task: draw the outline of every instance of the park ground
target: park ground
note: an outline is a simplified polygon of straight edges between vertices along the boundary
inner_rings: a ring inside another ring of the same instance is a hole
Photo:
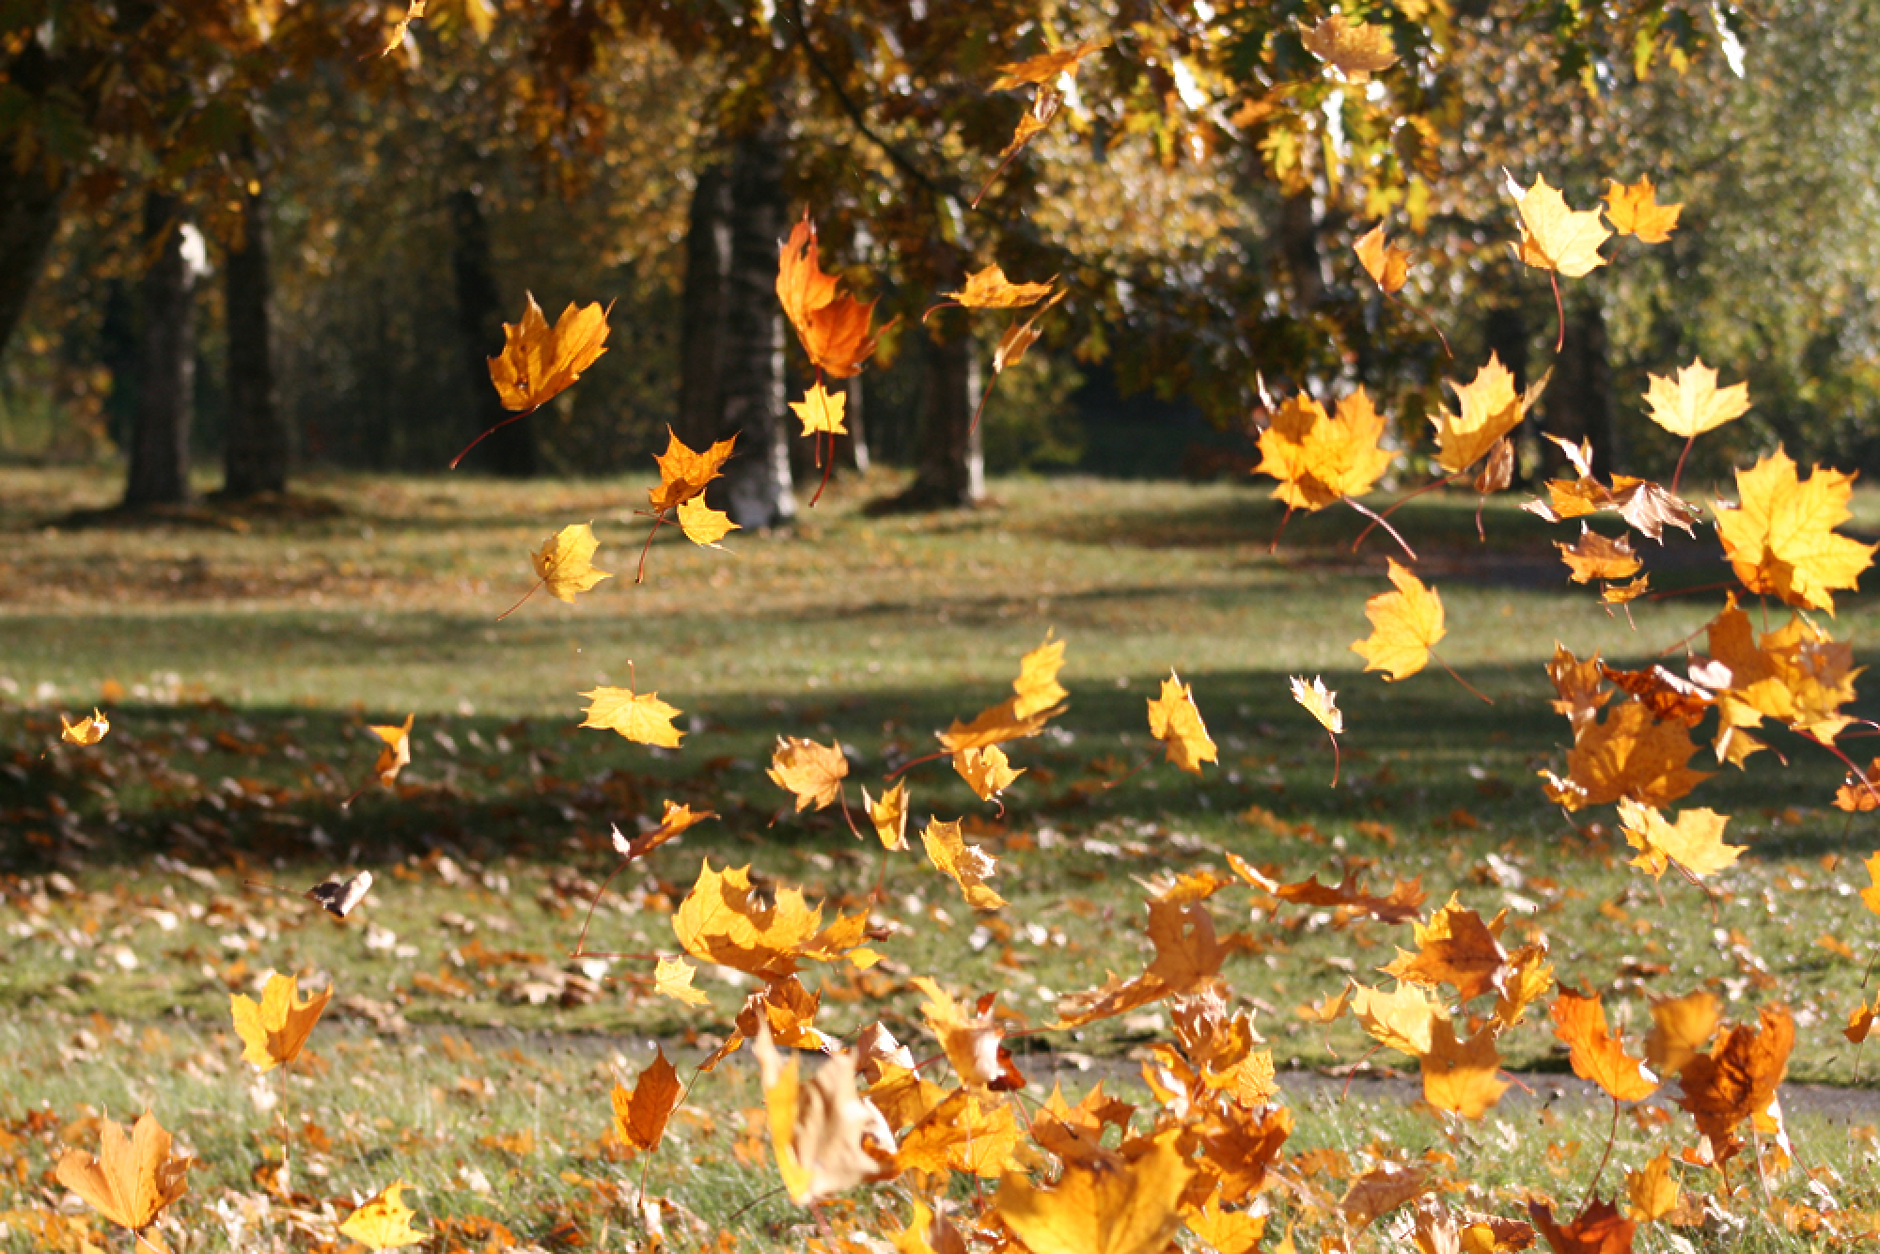
[[[1498,501],[1477,540],[1474,497],[1423,498],[1394,517],[1449,614],[1439,656],[1490,704],[1436,667],[1387,685],[1352,653],[1393,545],[1349,513],[1291,519],[1255,485],[999,480],[987,508],[952,515],[871,518],[861,507],[888,484],[842,482],[794,528],[701,549],[662,529],[636,586],[647,480],[513,485],[451,478],[309,478],[281,508],[98,522],[118,485],[105,471],[0,468],[0,1003],[0,1044],[13,1072],[0,1091],[0,1249],[36,1249],[24,1217],[59,1198],[48,1167],[89,1116],[155,1109],[196,1153],[197,1249],[240,1247],[245,1234],[329,1233],[333,1204],[402,1176],[451,1242],[564,1248],[644,1239],[643,1185],[693,1246],[726,1229],[762,1248],[800,1248],[807,1221],[777,1192],[753,1074],[733,1065],[700,1080],[658,1155],[630,1163],[609,1136],[609,1089],[663,1048],[689,1068],[727,1032],[746,987],[701,971],[712,1006],[693,1010],[649,992],[652,954],[676,952],[669,916],[705,861],[742,865],[839,910],[873,903],[887,960],[869,972],[829,968],[818,1025],[840,1037],[880,1017],[904,1042],[923,1038],[911,977],[929,973],[1044,1027],[1059,996],[1143,969],[1142,901],[1155,883],[1243,858],[1287,879],[1419,878],[1433,909],[1452,894],[1522,936],[1544,930],[1561,981],[1599,991],[1627,1041],[1643,1036],[1648,998],[1710,987],[1739,1019],[1776,1000],[1795,1014],[1796,1157],[1838,1173],[1846,1205],[1874,1206],[1877,1110],[1860,1055],[1840,1031],[1866,991],[1879,921],[1861,903],[1875,820],[1831,807],[1844,764],[1797,740],[1715,775],[1689,801],[1727,813],[1744,858],[1704,887],[1635,870],[1605,808],[1569,818],[1542,798],[1536,771],[1562,768],[1571,736],[1542,668],[1556,642],[1621,663],[1673,660],[1723,601],[1714,537],[1645,547],[1658,598],[1616,615],[1568,579],[1551,543],[1572,536]],[[1478,1125],[1414,1110],[1414,1062],[1374,1053],[1347,1017],[1326,1028],[1299,1014],[1413,946],[1409,925],[1335,924],[1327,910],[1264,917],[1227,889],[1215,901],[1219,925],[1253,937],[1224,973],[1270,1047],[1299,1120],[1293,1143],[1367,1161],[1383,1144],[1455,1156],[1488,1204],[1543,1191],[1576,1202],[1605,1146],[1609,1108],[1588,1098],[1542,1018],[1503,1041],[1518,1087]],[[838,807],[799,814],[764,772],[778,735],[842,742],[852,811],[942,728],[1006,697],[1020,656],[1052,635],[1065,641],[1069,709],[1041,736],[1006,746],[1023,774],[999,807],[978,801],[941,761],[909,772],[915,817],[965,818],[968,837],[996,855],[1004,911],[978,916],[923,857],[856,840]],[[241,1064],[227,1005],[272,969],[331,977],[334,1006],[284,1083]],[[1139,1060],[1169,1022],[1153,1008],[1084,1029],[1019,1038],[1029,1094],[1105,1084],[1140,1095]],[[593,522],[608,580],[570,606],[539,593],[497,621],[532,585],[529,550],[573,522]],[[585,692],[606,684],[654,692],[681,710],[682,748],[655,750],[580,724]],[[1171,669],[1190,685],[1220,754],[1197,778],[1164,763],[1143,711]],[[613,879],[612,827],[631,832],[671,799],[718,815]],[[1347,716],[1337,788],[1329,739],[1289,695],[1293,676],[1324,676]],[[354,866],[379,877],[354,918],[332,922],[298,890]],[[380,726],[414,715],[411,762],[392,789],[367,789]],[[1873,641],[1880,603],[1859,594],[1837,600],[1836,637]],[[112,725],[98,746],[61,745],[59,724],[98,706]],[[261,1188],[286,1123],[295,1179],[283,1197]],[[1656,1120],[1620,1124],[1615,1159],[1637,1168]],[[1880,495],[1860,494],[1854,530],[1880,530]],[[595,901],[587,948],[635,957],[569,959]],[[1767,1248],[1810,1248],[1808,1237],[1770,1233]]]

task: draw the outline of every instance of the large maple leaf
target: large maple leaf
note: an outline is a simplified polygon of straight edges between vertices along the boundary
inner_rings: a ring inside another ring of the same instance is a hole
[[[776,290],[782,306],[813,366],[831,378],[842,379],[857,374],[863,361],[874,351],[879,333],[870,329],[876,301],[861,302],[839,290],[839,278],[820,269],[816,230],[806,212],[781,248]]]
[[[1339,401],[1333,417],[1313,398],[1302,395],[1287,399],[1258,438],[1263,460],[1254,471],[1280,480],[1272,495],[1293,508],[1315,511],[1346,497],[1361,495],[1372,488],[1397,455],[1379,445],[1385,433],[1385,422],[1361,387]]]
[[[1459,411],[1453,412],[1440,405],[1430,421],[1436,427],[1439,445],[1437,464],[1454,476],[1464,473],[1518,425],[1543,394],[1548,381],[1546,375],[1524,391],[1517,392],[1512,374],[1492,351],[1489,360],[1466,386],[1447,381],[1457,398]]]
[[[138,1119],[127,1138],[124,1127],[108,1119],[101,1120],[99,1157],[78,1149],[66,1150],[56,1168],[56,1178],[83,1198],[110,1221],[137,1233],[149,1226],[166,1206],[186,1194],[190,1159],[171,1155],[172,1137],[148,1111]]]
[[[800,890],[791,888],[778,889],[767,901],[754,892],[748,866],[715,871],[706,859],[695,884],[672,917],[678,942],[695,957],[759,976],[785,975],[795,970],[799,954],[821,925],[821,910],[808,907]]]
[[[1806,480],[1798,480],[1795,464],[1781,449],[1736,476],[1740,499],[1735,509],[1720,509],[1716,517],[1719,534],[1736,575],[1751,593],[1775,596],[1797,607],[1834,611],[1832,591],[1855,588],[1861,573],[1870,565],[1876,547],[1834,533],[1834,528],[1852,517],[1847,507],[1854,476],[1817,466]]]
[[[1629,845],[1641,853],[1629,863],[1659,878],[1673,861],[1694,877],[1705,877],[1734,864],[1745,848],[1722,844],[1722,834],[1729,817],[1704,808],[1683,811],[1675,824],[1666,820],[1658,810],[1623,797],[1618,804],[1623,833]]]
[[[848,1053],[835,1054],[807,1082],[799,1079],[799,1063],[794,1054],[785,1065],[765,1028],[758,1035],[753,1047],[760,1064],[767,1120],[776,1159],[788,1196],[797,1204],[804,1207],[869,1180],[894,1175],[894,1137],[879,1109],[854,1090],[855,1059]]]
[[[1156,1137],[1137,1158],[1106,1167],[1070,1166],[1055,1188],[1039,1189],[1022,1176],[1008,1175],[1003,1179],[992,1210],[1033,1254],[1160,1254],[1182,1223],[1178,1204],[1194,1171],[1173,1144],[1178,1129]]]
[[[1626,1054],[1621,1043],[1610,1033],[1601,999],[1597,996],[1585,996],[1564,987],[1551,1009],[1556,1037],[1569,1046],[1571,1066],[1575,1074],[1597,1084],[1616,1101],[1640,1101],[1658,1091],[1658,1081],[1640,1061]]]
[[[1569,777],[1561,779],[1543,770],[1547,797],[1571,811],[1628,797],[1643,804],[1662,807],[1688,793],[1709,775],[1688,768],[1686,764],[1697,748],[1683,722],[1656,719],[1649,708],[1639,701],[1627,701],[1608,710],[1605,718],[1585,724],[1568,756]]]
[[[530,412],[573,384],[606,350],[604,344],[609,332],[606,310],[596,302],[582,308],[570,303],[552,329],[531,294],[527,296],[527,308],[520,324],[504,324],[505,346],[501,355],[489,359],[489,373],[505,408],[519,412]]]
[[[1744,1120],[1767,1111],[1783,1078],[1794,1041],[1794,1021],[1785,1008],[1774,1006],[1762,1009],[1757,1026],[1738,1025],[1722,1036],[1707,1054],[1694,1054],[1679,1070],[1682,1091],[1677,1102],[1694,1116],[1699,1130],[1709,1139],[1717,1162],[1727,1161],[1741,1146],[1734,1129]]]
[[[1375,595],[1367,600],[1364,611],[1374,626],[1372,635],[1349,646],[1366,660],[1365,671],[1384,670],[1389,681],[1402,680],[1420,671],[1427,664],[1431,648],[1445,636],[1444,612],[1440,596],[1394,559],[1388,559],[1388,576],[1398,591]]]
[[[262,1072],[295,1061],[332,996],[331,986],[301,999],[296,978],[275,973],[268,977],[260,1004],[242,994],[231,995],[231,1011],[234,1027],[245,1048],[243,1058]]]
[[[1526,265],[1572,277],[1581,277],[1605,263],[1597,248],[1612,235],[1598,210],[1572,211],[1559,190],[1549,185],[1543,176],[1537,176],[1532,188],[1524,188],[1508,175],[1507,188],[1518,208],[1521,233],[1518,255]]]

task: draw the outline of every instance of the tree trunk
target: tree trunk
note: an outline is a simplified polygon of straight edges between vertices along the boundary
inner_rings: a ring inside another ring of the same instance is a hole
[[[723,366],[732,246],[732,182],[725,164],[714,163],[699,174],[689,214],[682,309],[680,390],[675,434],[690,447],[701,450],[717,438],[722,407],[721,370]]]
[[[129,450],[129,467],[124,504],[130,507],[183,502],[188,498],[189,439],[194,387],[194,275],[184,255],[180,202],[171,196],[153,191],[145,197],[143,236],[146,252],[153,259],[141,282],[139,377],[138,405]]]
[[[929,510],[971,507],[984,498],[984,481],[981,433],[971,422],[981,387],[981,370],[971,334],[962,326],[950,338],[938,339],[930,335],[924,339],[925,382],[921,428],[921,449],[915,481],[884,507],[896,510]]]
[[[739,436],[734,456],[727,463],[715,497],[740,528],[759,529],[789,522],[795,515],[785,422],[784,321],[774,289],[785,214],[782,142],[775,123],[736,141],[730,173],[730,255],[722,347],[718,372],[720,390],[716,439]]]
[[[4,351],[23,314],[60,223],[62,201],[70,180],[70,165],[21,152],[23,146],[33,144],[32,124],[0,130],[0,354]],[[36,118],[49,93],[70,93],[89,65],[47,55],[35,37],[0,67],[0,79],[31,102],[22,112],[26,118]]]
[[[1617,454],[1609,350],[1602,305],[1598,300],[1588,300],[1569,307],[1566,339],[1545,398],[1548,433],[1576,442],[1590,440],[1593,450],[1592,464],[1595,475],[1608,479]]]
[[[835,445],[838,466],[847,465],[859,473],[866,474],[870,469],[872,461],[864,423],[864,387],[862,375],[857,374],[846,381],[845,424],[848,434],[836,438]]]
[[[450,195],[449,210],[453,236],[452,260],[464,361],[473,402],[468,440],[515,416],[504,408],[489,376],[488,357],[501,352],[504,342],[502,328],[505,310],[495,275],[489,231],[476,190],[467,187]],[[517,478],[531,477],[537,470],[536,440],[531,418],[510,422],[476,446],[465,463],[483,472]]]
[[[277,403],[271,348],[271,319],[267,211],[262,192],[244,195],[241,248],[230,247],[226,260],[225,293],[227,312],[229,416],[223,496],[240,499],[286,490],[290,452],[289,431]]]

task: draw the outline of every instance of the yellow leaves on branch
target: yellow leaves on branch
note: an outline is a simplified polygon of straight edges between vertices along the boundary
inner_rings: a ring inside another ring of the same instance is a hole
[[[1680,368],[1675,379],[1649,374],[1649,388],[1645,395],[1651,419],[1672,434],[1692,438],[1740,417],[1750,406],[1746,382],[1718,389],[1716,371],[1704,365],[1699,357],[1692,365]]]
[[[397,1248],[427,1239],[430,1233],[412,1227],[410,1222],[416,1212],[402,1201],[401,1193],[411,1186],[398,1179],[354,1210],[339,1227],[340,1233],[374,1250]]]
[[[1398,681],[1417,673],[1427,664],[1431,648],[1446,635],[1443,607],[1438,593],[1422,583],[1413,572],[1388,558],[1388,576],[1398,591],[1375,595],[1366,601],[1365,613],[1373,625],[1372,635],[1351,645],[1351,649],[1366,660],[1365,671],[1383,670],[1388,681]]]
[[[489,359],[489,374],[505,408],[517,412],[532,411],[574,383],[606,350],[608,311],[596,302],[582,308],[570,303],[552,329],[547,323],[544,315],[531,294],[521,323],[504,325],[505,347],[501,355]]]
[[[599,545],[589,523],[569,525],[543,543],[541,549],[531,554],[532,565],[543,585],[553,597],[571,604],[578,593],[589,590],[612,575],[594,568],[591,561]]]
[[[92,715],[75,722],[68,722],[61,713],[61,741],[80,746],[92,746],[98,744],[110,730],[109,720],[95,707]]]
[[[1871,564],[1875,548],[1834,533],[1834,528],[1852,517],[1847,507],[1854,476],[1817,466],[1806,480],[1798,480],[1795,463],[1780,449],[1748,470],[1735,472],[1740,500],[1735,508],[1720,508],[1716,516],[1719,535],[1737,577],[1752,594],[1771,595],[1799,608],[1834,611],[1832,591],[1855,589],[1860,574]]]
[[[813,366],[830,378],[843,379],[856,375],[863,361],[874,351],[879,333],[870,330],[876,301],[861,302],[839,290],[840,279],[821,270],[816,230],[806,211],[781,249],[776,291],[784,310]]]
[[[1208,734],[1192,695],[1192,687],[1181,682],[1172,670],[1170,677],[1162,681],[1160,695],[1148,701],[1148,721],[1151,735],[1165,744],[1166,760],[1184,771],[1200,775],[1202,762],[1218,762],[1218,749]]]
[[[586,717],[579,726],[615,731],[630,741],[667,748],[679,748],[683,734],[671,724],[682,711],[659,699],[656,692],[640,694],[626,688],[604,686],[578,695],[589,699],[590,704],[585,711]]]
[[[331,998],[331,985],[316,993],[300,998],[296,977],[275,974],[269,975],[260,1004],[244,994],[231,994],[231,1012],[234,1029],[244,1045],[243,1059],[264,1073],[297,1058]]]
[[[1441,405],[1431,419],[1439,437],[1438,464],[1453,476],[1464,473],[1515,428],[1541,397],[1547,384],[1546,376],[1521,393],[1514,388],[1514,376],[1493,352],[1468,385],[1448,384],[1456,395],[1460,411],[1452,412]]]
[[[1395,64],[1398,59],[1388,29],[1383,26],[1350,20],[1339,14],[1331,14],[1314,26],[1301,32],[1301,42],[1306,49],[1337,70],[1352,84],[1367,83],[1371,74],[1380,72]]]
[[[1567,277],[1582,277],[1605,262],[1597,250],[1611,235],[1598,210],[1572,211],[1561,193],[1538,175],[1532,188],[1524,188],[1510,175],[1506,175],[1506,187],[1518,207],[1521,237],[1517,250],[1520,260],[1532,267],[1556,272]]]
[[[1668,242],[1671,231],[1677,226],[1682,204],[1659,205],[1656,198],[1656,189],[1649,176],[1642,176],[1636,184],[1626,186],[1613,179],[1606,195],[1606,216],[1617,234],[1635,236],[1641,243],[1654,244]]]
[[[842,781],[848,774],[848,763],[839,743],[824,747],[808,739],[779,736],[767,774],[776,785],[795,796],[795,808],[798,813],[812,806],[819,810],[835,802],[841,793]]]
[[[1363,387],[1339,400],[1335,416],[1329,416],[1318,402],[1305,394],[1289,398],[1273,416],[1269,426],[1260,433],[1259,444],[1263,459],[1254,471],[1280,480],[1272,495],[1290,507],[1314,511],[1349,496],[1358,496],[1370,490],[1396,457],[1395,453],[1379,446],[1385,432],[1385,419],[1376,411]]]
[[[163,1209],[187,1193],[187,1173],[192,1160],[171,1155],[172,1137],[147,1111],[135,1123],[128,1138],[122,1126],[108,1119],[101,1120],[99,1156],[77,1149],[66,1149],[56,1168],[57,1180],[80,1196],[109,1221],[139,1234],[152,1223]]]

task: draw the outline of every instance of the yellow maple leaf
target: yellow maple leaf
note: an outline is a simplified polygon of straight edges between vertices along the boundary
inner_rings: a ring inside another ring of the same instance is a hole
[[[1681,1199],[1681,1188],[1671,1174],[1671,1155],[1669,1150],[1663,1150],[1640,1170],[1626,1172],[1629,1217],[1636,1222],[1646,1222],[1658,1220],[1678,1209]]]
[[[1069,1165],[1057,1185],[1046,1191],[1019,1174],[1004,1175],[992,1210],[1033,1254],[1161,1254],[1182,1224],[1179,1201],[1194,1173],[1173,1143],[1181,1130],[1172,1129],[1156,1137],[1140,1155],[1105,1165]]]
[[[68,722],[62,713],[60,719],[62,725],[61,738],[64,742],[81,746],[90,746],[98,744],[110,730],[109,720],[95,707],[93,714],[76,722]]]
[[[1388,575],[1398,591],[1376,595],[1366,600],[1365,613],[1373,625],[1372,635],[1349,646],[1366,660],[1365,671],[1382,670],[1393,683],[1419,672],[1427,663],[1430,649],[1446,635],[1443,606],[1437,592],[1423,584],[1414,573],[1388,558]]]
[[[982,748],[968,748],[960,751],[952,756],[952,763],[956,771],[982,801],[990,801],[1014,782],[1024,769],[1012,770],[1004,752],[995,745]]]
[[[717,442],[702,452],[693,450],[684,444],[669,427],[669,445],[664,453],[654,455],[662,479],[658,486],[648,490],[650,504],[655,513],[662,513],[701,494],[709,483],[721,475],[723,464],[732,452],[737,436]]]
[[[682,958],[659,958],[655,971],[655,990],[658,994],[670,997],[687,1005],[705,1006],[710,1004],[709,998],[692,984],[697,970]]]
[[[701,495],[682,502],[677,508],[677,519],[684,534],[697,545],[722,548],[717,542],[732,530],[740,529],[739,525],[732,521],[727,513],[710,508]]]
[[[606,351],[604,344],[608,335],[607,312],[598,302],[579,308],[571,302],[552,329],[548,326],[542,311],[530,293],[527,308],[520,324],[504,324],[505,346],[501,355],[489,359],[489,373],[505,408],[519,412],[532,411],[574,383],[585,370]]]
[[[1651,1000],[1648,1009],[1654,1023],[1645,1040],[1646,1058],[1660,1074],[1673,1074],[1681,1071],[1686,1063],[1709,1043],[1721,1020],[1721,1009],[1715,996],[1708,991],[1699,990],[1679,998],[1659,998]]]
[[[905,834],[909,810],[908,797],[905,780],[899,780],[879,800],[871,799],[865,788],[863,794],[864,806],[884,847],[890,851],[900,851],[908,849]]]
[[[152,1224],[162,1210],[188,1192],[187,1175],[192,1159],[171,1155],[172,1137],[147,1110],[136,1122],[127,1138],[124,1128],[108,1118],[100,1121],[100,1145],[98,1158],[81,1149],[66,1149],[58,1163],[55,1174],[59,1182],[79,1195],[109,1221],[137,1233]]]
[[[1668,822],[1657,809],[1622,797],[1617,806],[1626,842],[1641,854],[1629,863],[1660,878],[1671,860],[1696,877],[1706,877],[1735,863],[1745,847],[1722,844],[1722,833],[1729,818],[1706,808],[1683,811],[1675,824]]]
[[[846,391],[829,392],[819,379],[811,388],[802,401],[790,403],[790,408],[802,422],[801,435],[805,437],[824,432],[834,435],[848,435],[844,424],[847,395]]]
[[[1152,736],[1164,743],[1167,761],[1188,772],[1201,775],[1201,762],[1218,762],[1218,749],[1208,734],[1193,698],[1191,687],[1181,682],[1172,670],[1171,677],[1163,680],[1160,695],[1148,701],[1148,723]]]
[[[1847,507],[1854,476],[1816,466],[1807,480],[1798,480],[1795,463],[1780,449],[1749,470],[1735,473],[1740,499],[1738,507],[1717,512],[1717,530],[1736,575],[1752,593],[1776,596],[1791,605],[1834,612],[1832,591],[1856,588],[1860,574],[1870,565],[1875,548],[1834,533],[1833,529],[1851,516]]]
[[[1649,176],[1642,176],[1636,184],[1625,185],[1613,179],[1606,195],[1607,206],[1606,215],[1617,234],[1634,236],[1644,243],[1653,244],[1667,242],[1671,231],[1677,226],[1682,204],[1659,205],[1656,198],[1656,190]]]
[[[1543,394],[1547,381],[1546,376],[1521,393],[1515,390],[1513,374],[1500,362],[1497,354],[1493,352],[1468,385],[1447,381],[1459,401],[1459,413],[1440,406],[1431,421],[1438,431],[1438,464],[1452,475],[1463,474],[1518,425]]]
[[[1431,1049],[1419,1058],[1425,1101],[1434,1108],[1453,1112],[1472,1120],[1481,1118],[1485,1112],[1496,1104],[1510,1084],[1497,1077],[1500,1061],[1492,1025],[1483,1027],[1465,1042],[1457,1040],[1450,1020],[1440,1019],[1433,1024]]]
[[[985,885],[984,880],[996,871],[996,859],[980,848],[966,844],[962,838],[960,821],[942,822],[931,816],[929,823],[922,833],[923,846],[933,864],[958,884],[968,904],[978,910],[995,910],[1007,904],[998,893]]]
[[[805,738],[779,736],[767,774],[775,784],[794,795],[797,813],[812,806],[819,810],[835,802],[841,791],[841,782],[848,774],[848,763],[839,743],[823,746]]]
[[[383,741],[384,745],[373,769],[383,786],[390,788],[402,770],[411,761],[410,734],[415,722],[415,714],[409,714],[403,725],[370,725],[369,730]]]
[[[768,895],[754,893],[748,866],[715,871],[707,858],[693,887],[673,915],[674,932],[684,950],[700,959],[763,977],[787,975],[795,970],[800,952],[813,940],[821,924],[821,910],[808,907],[799,889],[785,888]]]
[[[1692,674],[1715,692],[1720,718],[1715,746],[1719,760],[1740,763],[1764,745],[1746,733],[1767,717],[1821,740],[1833,740],[1851,721],[1840,708],[1855,697],[1854,679],[1860,674],[1850,644],[1836,641],[1798,613],[1784,627],[1756,636],[1747,614],[1731,598],[1707,629],[1708,661],[1696,663]]]
[[[1046,282],[1013,284],[1006,276],[1000,266],[995,264],[968,275],[963,289],[942,294],[942,299],[956,302],[960,305],[969,308],[1009,309],[1030,306],[1052,294],[1055,279]]]
[[[1184,1223],[1206,1246],[1220,1254],[1253,1254],[1266,1229],[1266,1216],[1242,1210],[1230,1211],[1223,1209],[1218,1194],[1210,1195],[1205,1205],[1198,1210],[1184,1213]]]
[[[679,748],[683,734],[672,725],[672,720],[683,711],[658,699],[656,692],[640,694],[625,688],[603,686],[580,695],[590,700],[585,720],[578,726],[612,730],[633,742],[670,748]]]
[[[1006,1076],[1006,1067],[999,1054],[1004,1033],[989,1007],[970,1015],[930,977],[913,977],[909,982],[927,998],[921,1009],[929,1029],[939,1042],[960,1083],[971,1088],[983,1089]]]
[[[411,1221],[416,1212],[402,1201],[401,1193],[412,1186],[398,1179],[354,1210],[339,1227],[340,1233],[375,1250],[397,1248],[424,1240],[431,1234],[411,1227]]]
[[[1639,571],[1641,564],[1628,538],[1622,536],[1615,539],[1593,532],[1583,523],[1580,539],[1574,542],[1555,542],[1564,563],[1568,566],[1573,583],[1586,583],[1596,580],[1625,580]]]
[[[1335,416],[1329,416],[1315,399],[1302,395],[1289,398],[1273,416],[1268,428],[1260,433],[1259,444],[1263,460],[1254,471],[1280,480],[1272,495],[1291,507],[1315,511],[1344,498],[1369,492],[1397,455],[1380,446],[1386,424],[1361,386],[1338,402]]]
[[[594,568],[591,561],[599,545],[589,524],[571,524],[544,542],[541,549],[531,554],[534,570],[552,596],[569,603],[574,601],[577,593],[587,591],[612,575]]]
[[[1349,1005],[1361,1028],[1374,1039],[1386,1046],[1415,1057],[1426,1055],[1432,1048],[1434,1026],[1439,1019],[1446,1022],[1446,1013],[1441,1006],[1416,984],[1401,982],[1389,995],[1360,984],[1351,988]]]
[[[1475,911],[1462,907],[1455,894],[1444,907],[1433,913],[1429,925],[1413,921],[1413,933],[1418,950],[1415,954],[1399,949],[1397,958],[1382,971],[1403,980],[1430,986],[1447,983],[1455,987],[1461,1000],[1465,1002],[1494,989],[1507,957],[1498,940],[1500,921],[1485,923]]]
[[[753,1048],[758,1059],[772,1149],[787,1193],[795,1204],[805,1207],[864,1182],[894,1174],[894,1138],[880,1110],[854,1090],[855,1057],[847,1052],[831,1056],[811,1080],[802,1082],[794,1053],[785,1065],[766,1025],[760,1024]]]
[[[1343,715],[1336,705],[1336,693],[1327,689],[1321,677],[1315,676],[1311,683],[1307,684],[1303,677],[1289,677],[1293,699],[1308,711],[1329,732],[1334,735],[1342,734],[1344,728]]]
[[[1057,676],[1063,665],[1067,641],[1053,639],[1048,634],[1045,642],[1022,657],[1019,677],[1012,684],[1016,697],[1012,705],[1012,715],[1015,720],[1027,720],[1040,713],[1050,718],[1063,710],[1061,704],[1069,694],[1057,681]]]
[[[1526,265],[1571,277],[1581,277],[1606,262],[1598,253],[1599,246],[1612,235],[1598,210],[1574,211],[1568,206],[1562,194],[1537,175],[1533,188],[1524,188],[1510,175],[1506,176],[1507,189],[1516,202],[1522,235],[1517,252]]]
[[[1584,723],[1568,756],[1569,777],[1563,780],[1543,770],[1546,796],[1571,811],[1630,797],[1646,805],[1663,806],[1687,794],[1709,776],[1685,766],[1696,749],[1682,720],[1659,720],[1645,704],[1634,699],[1610,708],[1603,719]]]
[[[989,90],[995,91],[1012,90],[1022,86],[1047,84],[1063,73],[1075,70],[1082,60],[1108,46],[1109,39],[1098,39],[1043,53],[1020,62],[1000,65],[1001,76],[992,83]]]
[[[614,1136],[617,1140],[638,1150],[649,1153],[658,1149],[671,1114],[683,1092],[683,1086],[660,1046],[653,1062],[645,1068],[630,1091],[616,1081],[611,1092]]]
[[[1354,249],[1366,271],[1387,295],[1400,291],[1407,281],[1407,267],[1411,255],[1410,251],[1388,244],[1383,222],[1379,224],[1355,241]]]
[[[1335,68],[1351,83],[1367,83],[1370,75],[1388,68],[1398,61],[1388,28],[1349,19],[1340,14],[1331,14],[1314,26],[1301,32],[1301,42],[1308,51]]]
[[[1699,357],[1692,365],[1678,369],[1675,379],[1649,374],[1649,387],[1645,397],[1652,420],[1672,434],[1693,438],[1739,417],[1750,408],[1746,382],[1719,389],[1716,370],[1705,366]]]
[[[264,1073],[279,1065],[290,1063],[298,1056],[332,996],[332,986],[301,999],[295,976],[269,975],[260,1004],[244,994],[231,994],[231,1013],[235,1030],[244,1044],[243,1059]]]

